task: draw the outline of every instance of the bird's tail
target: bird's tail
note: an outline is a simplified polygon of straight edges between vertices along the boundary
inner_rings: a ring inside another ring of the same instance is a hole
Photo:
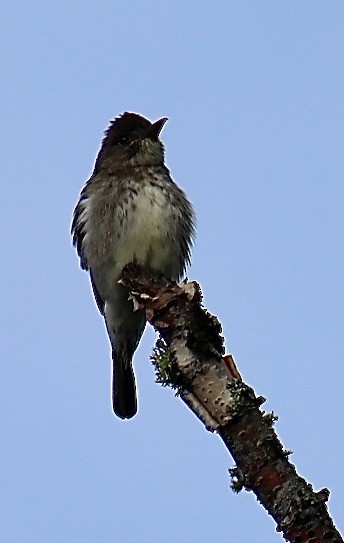
[[[114,350],[112,351],[113,369],[112,396],[113,408],[115,414],[122,419],[128,419],[133,417],[137,411],[137,404],[135,378],[131,361],[119,353]]]

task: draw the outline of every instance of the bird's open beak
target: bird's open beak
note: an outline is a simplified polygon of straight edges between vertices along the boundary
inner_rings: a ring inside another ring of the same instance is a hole
[[[150,126],[145,135],[145,138],[148,138],[152,140],[157,140],[164,125],[168,119],[167,117],[164,117],[158,120]]]

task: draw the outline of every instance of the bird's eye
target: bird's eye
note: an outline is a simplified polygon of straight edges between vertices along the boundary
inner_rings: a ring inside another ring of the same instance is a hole
[[[121,138],[119,142],[120,145],[126,145],[128,142],[128,138],[125,136]]]

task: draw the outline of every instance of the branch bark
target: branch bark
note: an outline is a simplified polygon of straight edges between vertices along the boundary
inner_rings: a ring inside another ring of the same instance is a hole
[[[266,414],[259,409],[265,399],[256,396],[252,388],[243,382],[232,357],[224,354],[220,323],[202,307],[202,294],[197,282],[185,282],[178,284],[156,276],[131,264],[124,269],[121,282],[128,288],[135,307],[145,311],[147,319],[161,335],[153,356],[159,381],[176,389],[182,399],[202,422],[208,430],[217,432],[235,461],[236,467],[231,470],[232,487],[236,492],[242,488],[254,492],[260,502],[277,523],[276,530],[281,532],[286,540],[292,543],[344,542],[329,515],[326,503],[330,492],[325,488],[316,493],[310,484],[297,474],[295,467],[288,460],[288,451],[284,450],[273,428],[274,416]]]

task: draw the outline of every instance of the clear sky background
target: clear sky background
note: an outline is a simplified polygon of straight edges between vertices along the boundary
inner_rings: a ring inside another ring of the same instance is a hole
[[[234,465],[217,435],[208,433],[171,390],[156,385],[149,357],[156,336],[148,329],[134,358],[139,388],[139,414],[131,421],[122,422],[112,415],[110,400],[110,353],[104,326],[91,295],[87,274],[81,271],[69,237],[71,214],[83,184],[91,172],[103,132],[111,118],[128,109],[155,120],[164,115],[170,119],[162,134],[171,173],[193,202],[198,214],[197,242],[188,276],[202,283],[205,305],[222,320],[228,352],[232,352],[246,381],[269,400],[264,408],[280,415],[277,430],[297,469],[318,490],[326,485],[331,491],[330,510],[339,529],[344,529],[343,432],[344,346],[343,170],[344,110],[344,3],[338,0],[192,1],[96,1],[12,1],[2,6],[1,69],[2,241],[1,394],[1,539],[4,543],[183,542],[236,541],[281,541],[273,522],[250,493],[232,494],[226,469]]]

